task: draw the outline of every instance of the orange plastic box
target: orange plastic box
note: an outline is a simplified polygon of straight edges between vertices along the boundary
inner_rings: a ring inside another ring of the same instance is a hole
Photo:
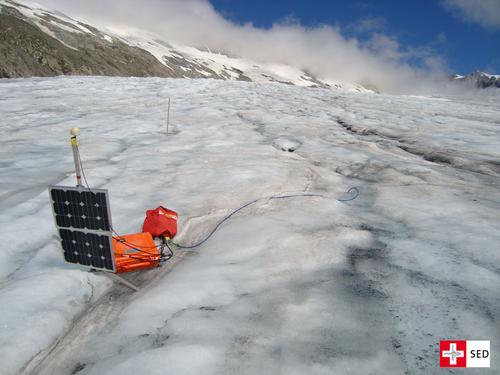
[[[113,244],[115,257],[116,273],[123,273],[136,271],[158,267],[160,260],[160,253],[155,243],[151,234],[147,232],[133,234],[117,237],[113,237]]]

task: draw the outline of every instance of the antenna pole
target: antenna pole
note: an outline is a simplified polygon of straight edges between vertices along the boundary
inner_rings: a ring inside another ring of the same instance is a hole
[[[167,126],[166,133],[168,136],[169,128],[170,111],[171,98],[169,96],[168,100],[168,104],[167,119]]]
[[[77,187],[83,187],[81,177],[81,170],[78,151],[78,144],[77,137],[80,133],[80,129],[75,127],[76,128],[72,128],[70,132],[71,136],[71,143],[73,154],[75,168],[77,184]]]

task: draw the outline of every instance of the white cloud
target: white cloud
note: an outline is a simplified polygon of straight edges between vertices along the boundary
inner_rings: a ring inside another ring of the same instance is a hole
[[[465,21],[478,23],[480,25],[485,28],[492,29],[500,29],[500,0],[443,0],[442,4],[446,9],[457,17]]]
[[[399,44],[396,39],[390,37],[384,34],[378,33],[373,33],[371,38],[368,44],[371,50],[379,56],[388,60],[397,61],[402,59],[404,55]]]
[[[365,84],[390,92],[414,92],[421,88],[427,88],[435,79],[429,77],[431,70],[427,68],[426,60],[432,57],[427,54],[421,57],[404,50],[395,39],[381,33],[376,33],[369,42],[362,42],[355,38],[346,38],[338,26],[322,25],[315,27],[305,27],[296,21],[288,20],[278,23],[267,29],[258,28],[251,24],[239,24],[229,21],[216,11],[208,0],[144,0],[140,2],[133,0],[36,0],[38,2],[102,27],[125,28],[139,28],[154,32],[160,35],[167,41],[201,47],[263,61],[281,62],[309,71],[321,79],[327,79]],[[375,28],[384,27],[383,19],[366,19],[364,26]],[[420,60],[416,65],[425,68],[414,68],[411,63]]]

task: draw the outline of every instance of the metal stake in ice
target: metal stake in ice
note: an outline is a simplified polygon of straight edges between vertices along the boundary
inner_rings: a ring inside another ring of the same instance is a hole
[[[81,179],[81,170],[79,154],[78,147],[77,137],[80,133],[80,129],[75,127],[76,128],[72,128],[70,132],[71,136],[71,144],[73,152],[73,156],[74,160],[76,176],[77,183],[77,187],[83,187]]]

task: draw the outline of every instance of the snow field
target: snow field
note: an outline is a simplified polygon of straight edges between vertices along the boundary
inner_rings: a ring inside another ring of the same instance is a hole
[[[500,307],[499,230],[500,193],[498,189],[498,101],[488,97],[438,98],[382,95],[254,83],[156,79],[63,77],[50,79],[9,80],[0,82],[1,181],[0,222],[2,239],[0,304],[7,307],[0,311],[0,344],[10,350],[0,352],[6,373],[17,373],[28,364],[35,373],[132,374],[137,372],[186,374],[205,373],[367,374],[436,373],[439,338],[489,339],[498,343]],[[114,228],[120,233],[138,232],[146,210],[161,204],[180,212],[180,232],[176,240],[183,244],[193,244],[233,209],[258,197],[310,191],[326,196],[266,201],[250,207],[223,225],[213,238],[174,267],[173,271],[135,295],[95,335],[72,342],[65,356],[48,355],[48,350],[100,296],[112,288],[109,279],[63,263],[52,220],[46,188],[48,184],[74,184],[68,134],[73,125],[81,128],[80,146],[90,186],[109,189]],[[334,200],[353,185],[361,191],[359,199],[346,204]],[[172,97],[171,134],[165,135],[167,97]],[[293,142],[295,152],[281,151]],[[499,364],[493,356],[491,374]]]

